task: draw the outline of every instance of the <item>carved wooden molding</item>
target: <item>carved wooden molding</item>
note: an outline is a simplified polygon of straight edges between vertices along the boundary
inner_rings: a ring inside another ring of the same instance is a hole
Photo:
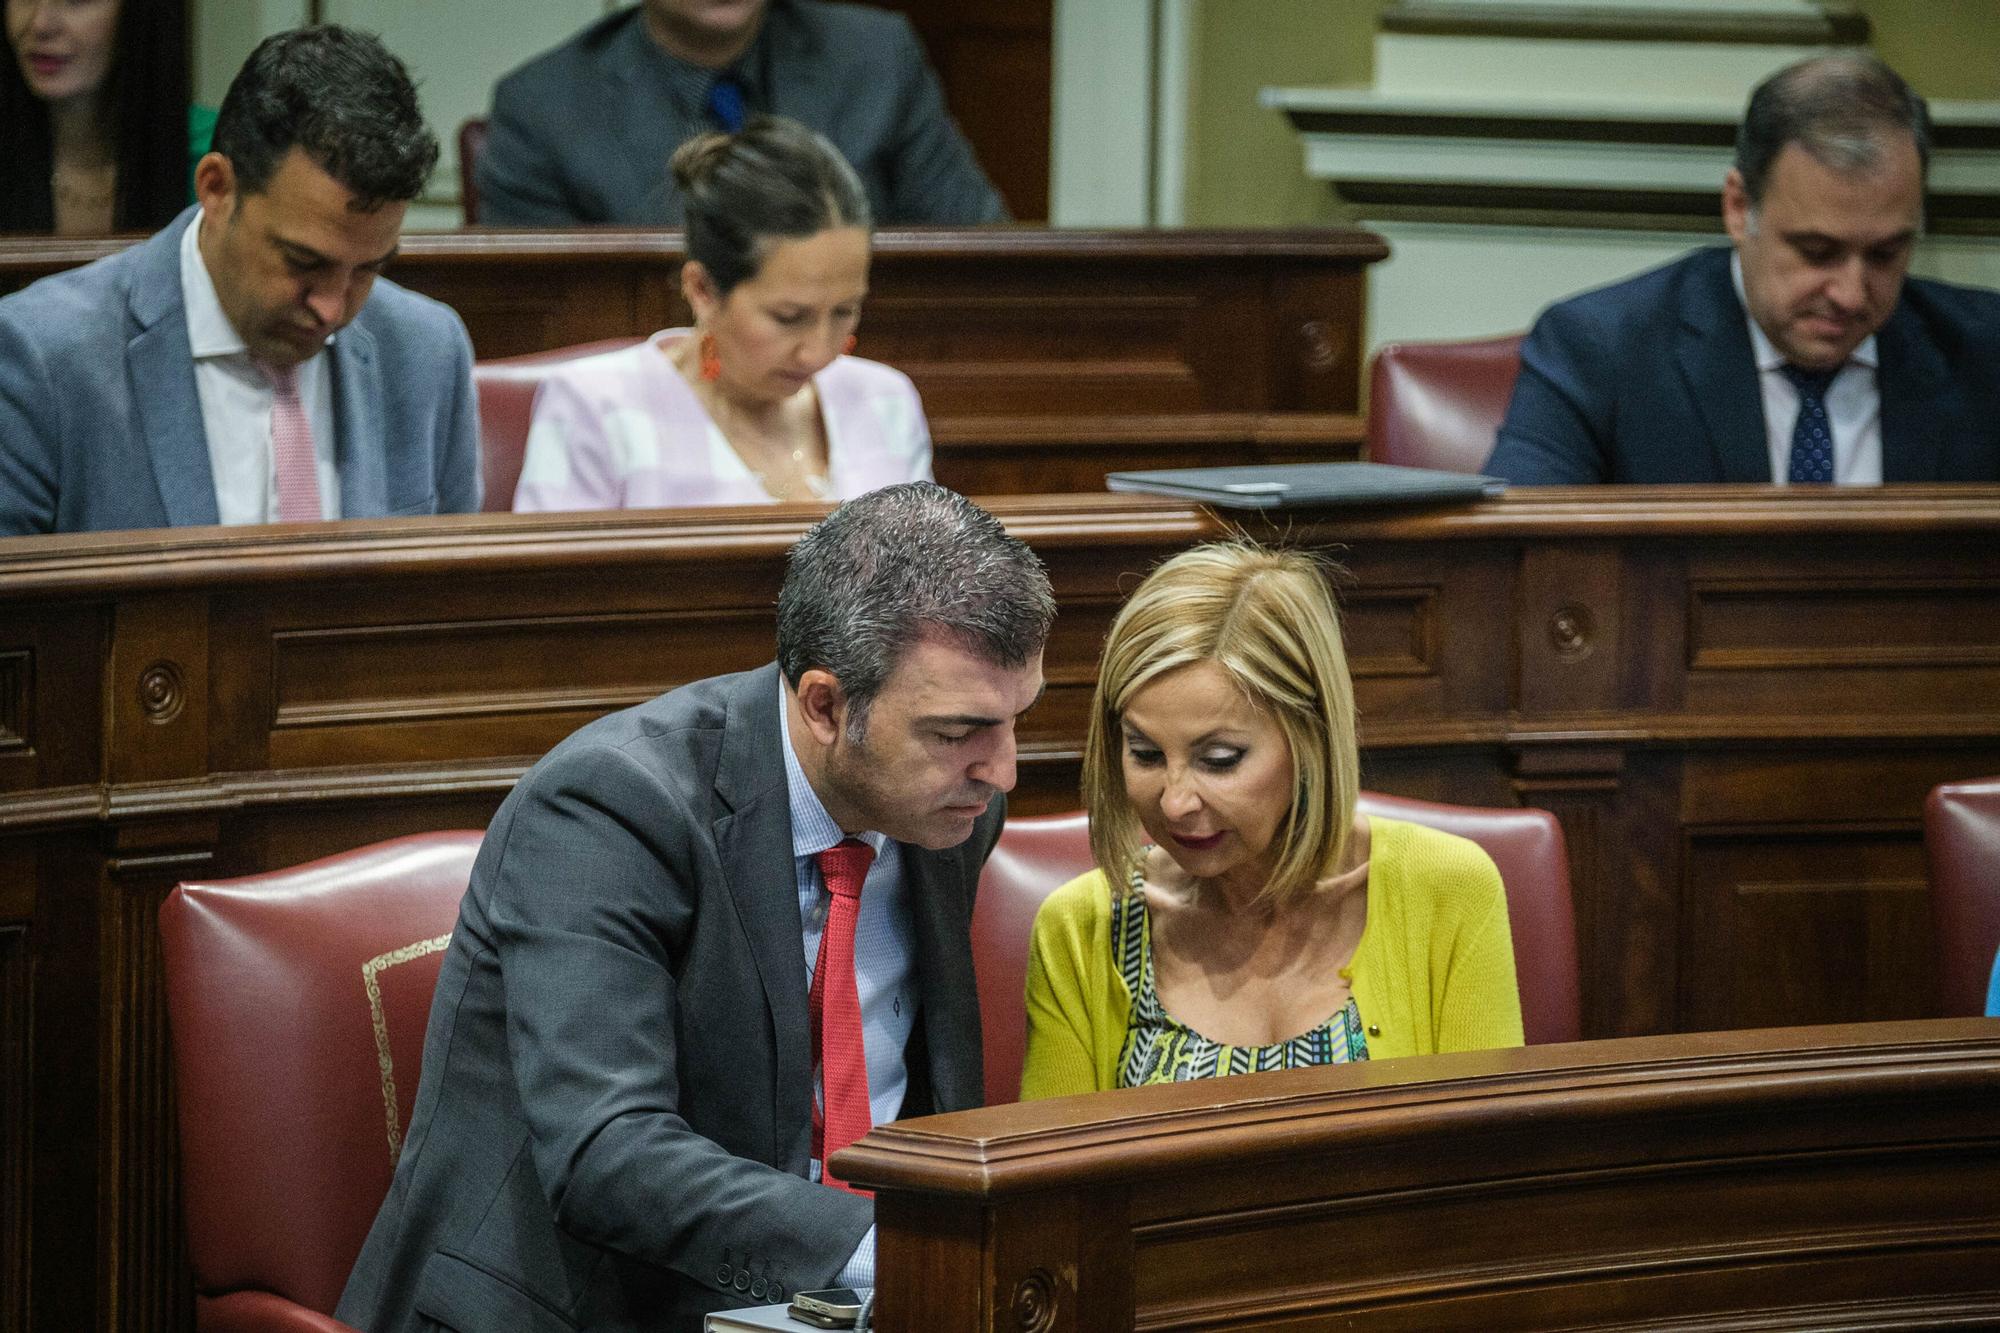
[[[1400,0],[1384,9],[1378,24],[1383,32],[1423,36],[1777,45],[1782,46],[1858,45],[1867,43],[1872,27],[1864,14],[1845,8],[1828,9],[1817,15],[1768,12],[1699,12],[1665,7],[1646,9],[1624,6],[1585,6],[1527,3],[1466,3],[1462,0]]]
[[[25,650],[0,653],[0,753],[26,749],[33,745],[32,727],[29,722],[33,685],[33,655]]]

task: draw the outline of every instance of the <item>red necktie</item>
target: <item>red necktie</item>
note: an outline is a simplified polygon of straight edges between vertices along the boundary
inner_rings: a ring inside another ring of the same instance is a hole
[[[814,1116],[814,1144],[824,1183],[866,1195],[836,1178],[827,1162],[831,1155],[854,1142],[873,1126],[860,1004],[854,966],[854,935],[862,886],[875,852],[866,844],[851,837],[815,856],[831,898],[809,995],[814,1065],[820,1071],[823,1096]]]
[[[322,518],[315,449],[308,419],[299,398],[295,368],[264,365],[262,369],[272,382],[274,394],[271,416],[272,463],[277,486],[279,522],[315,521]]]

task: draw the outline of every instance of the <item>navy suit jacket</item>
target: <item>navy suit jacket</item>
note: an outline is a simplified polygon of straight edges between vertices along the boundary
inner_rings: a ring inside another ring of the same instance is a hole
[[[695,683],[583,727],[534,766],[500,807],[481,847],[436,988],[411,1126],[392,1184],[337,1310],[339,1318],[368,1333],[698,1330],[703,1312],[830,1285],[873,1220],[868,1199],[808,1182],[813,1094],[808,998],[775,665]],[[902,860],[913,920],[919,1006],[903,1114],[965,1109],[981,1102],[981,1037],[969,931],[978,878],[1006,813],[998,798],[963,845],[937,852],[904,844]]]
[[[495,89],[489,133],[477,169],[482,224],[544,226],[587,224],[680,225],[684,206],[667,164],[681,142],[714,127],[654,93],[658,77],[647,65],[663,58],[645,33],[638,7],[617,12],[506,76]],[[875,224],[975,224],[1005,220],[1004,205],[945,107],[942,92],[906,17],[864,6],[808,0],[772,0],[761,36],[768,107],[759,108],[800,122],[825,135],[853,166],[868,194]]]
[[[1622,283],[1565,300],[1544,312],[1523,344],[1520,377],[1485,471],[1517,484],[1770,482],[1772,478],[1760,388],[1744,310],[1732,283],[1729,248],[1711,246]],[[1906,281],[1898,306],[1877,335],[1884,482],[2000,481],[2000,294],[1914,278]]]
[[[154,237],[103,260],[41,280],[0,301],[0,536],[217,524],[219,515],[179,276],[181,236],[198,212],[192,207]],[[474,512],[481,507],[477,412],[471,382],[471,349],[463,324],[449,308],[378,278],[359,316],[329,346],[342,517]]]

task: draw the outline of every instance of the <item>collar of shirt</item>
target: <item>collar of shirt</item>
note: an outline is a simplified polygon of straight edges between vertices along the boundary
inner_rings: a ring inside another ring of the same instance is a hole
[[[181,282],[186,322],[192,357],[197,360],[229,356],[248,356],[247,346],[221,306],[215,286],[199,248],[199,234],[206,221],[198,212],[183,233],[180,256]],[[310,359],[317,362],[323,351]]]
[[[1732,282],[1739,301],[1743,308],[1756,366],[1760,372],[1776,372],[1786,363],[1786,359],[1749,311],[1740,254],[1732,254],[1731,262]],[[1878,369],[1877,338],[1871,333],[1849,356],[1848,364],[1863,366],[1871,370]]]
[[[848,836],[828,813],[803,771],[791,741],[789,725],[789,692],[780,674],[778,707],[792,830],[793,852],[795,859],[812,857],[836,845]],[[883,833],[867,831],[853,835],[869,845],[879,859],[888,840]]]

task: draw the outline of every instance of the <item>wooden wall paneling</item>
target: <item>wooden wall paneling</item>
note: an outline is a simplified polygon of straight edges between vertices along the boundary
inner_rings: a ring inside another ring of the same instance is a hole
[[[1358,411],[1363,354],[1362,333],[1365,327],[1365,286],[1357,274],[1274,272],[1267,277],[1269,314],[1261,329],[1274,399],[1305,408],[1341,412]]]
[[[37,828],[30,837],[36,887],[36,915],[28,930],[31,1065],[25,1087],[29,1119],[26,1138],[32,1147],[26,1203],[30,1220],[27,1281],[28,1331],[112,1329],[110,1283],[121,1265],[116,1216],[104,1206],[106,1147],[120,1130],[115,1110],[107,1102],[105,1027],[107,994],[99,953],[102,851],[97,829],[59,826]]]
[[[638,335],[691,322],[678,285],[680,250],[628,244],[604,256],[583,245],[573,256],[554,250],[526,258],[495,259],[491,265],[430,262],[420,259],[398,264],[390,276],[452,306],[473,332],[476,354],[483,359],[513,356],[628,334]]]
[[[1682,757],[1676,753],[1616,745],[1534,746],[1515,749],[1513,789],[1518,803],[1549,809],[1563,824],[1570,862],[1572,895],[1581,968],[1583,1031],[1587,1038],[1636,1036],[1684,1030],[1691,1025],[1676,1004],[1681,938],[1682,848],[1673,817],[1682,783]]]
[[[32,903],[0,890],[0,946],[0,1329],[19,1331],[27,1328],[29,1242],[32,1200],[29,1164],[32,1156],[30,1100],[33,1089],[31,1045],[31,970],[26,919],[32,913]],[[25,878],[18,865],[32,850],[20,840],[0,839],[0,874],[13,884]]]
[[[883,6],[909,15],[943,86],[948,107],[1016,220],[1027,221],[1047,219],[1050,172],[1053,0],[890,0]]]
[[[100,1212],[112,1241],[113,1266],[102,1276],[105,1326],[140,1333],[167,1333],[192,1326],[193,1290],[182,1229],[174,1089],[157,926],[158,908],[175,882],[210,872],[218,829],[213,819],[198,819],[135,825],[129,837],[119,837],[103,887],[103,1008],[109,1020],[101,1032],[106,1083],[100,1094]]]
[[[1674,817],[1687,843],[1688,879],[1682,890],[1684,957],[1680,1005],[1683,1027],[1724,1027],[1746,1022],[1857,1021],[1919,1016],[1936,1011],[1928,979],[1934,954],[1922,846],[1921,809],[1928,790],[1942,782],[2000,772],[2000,743],[1941,737],[1931,745],[1847,747],[1797,745],[1691,757],[1681,810]]]
[[[1689,559],[1689,709],[1710,715],[1769,719],[1768,730],[1783,735],[1802,714],[1839,715],[1852,730],[1871,733],[1884,726],[1934,734],[1940,711],[1983,713],[2000,720],[2000,593],[2000,578],[1979,547],[1982,539],[1948,533],[1871,543],[1866,553],[1840,542],[1803,538],[1794,550],[1751,550],[1723,542]]]

